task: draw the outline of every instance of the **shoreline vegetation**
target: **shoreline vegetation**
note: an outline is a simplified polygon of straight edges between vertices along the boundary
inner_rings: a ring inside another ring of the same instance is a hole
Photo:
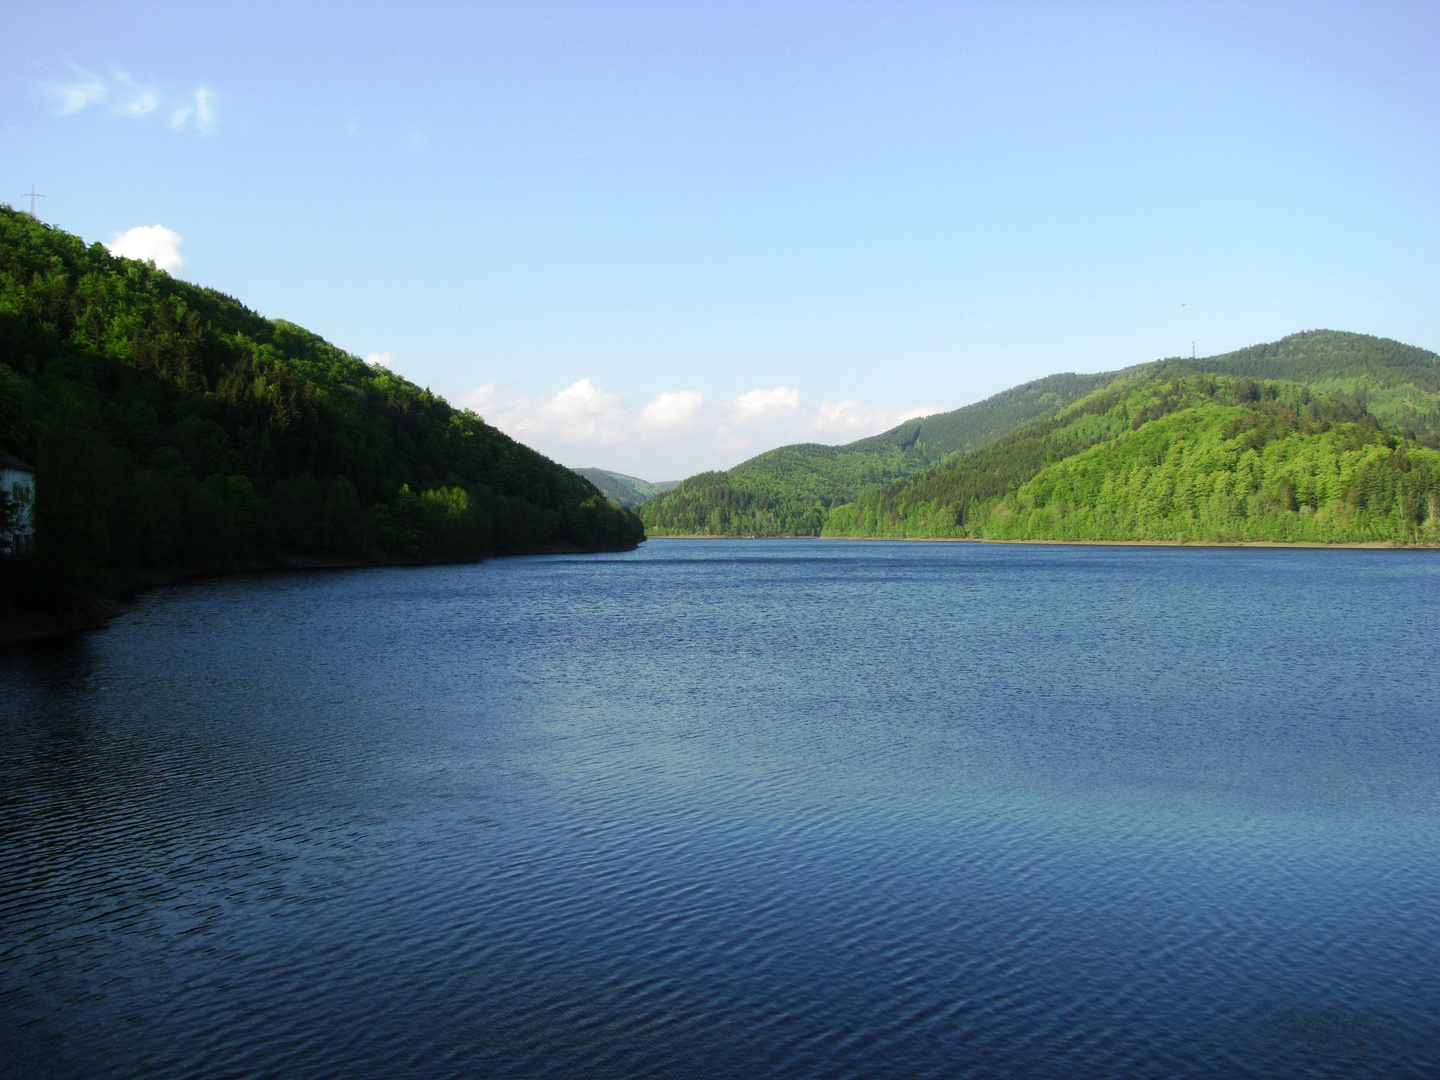
[[[17,518],[6,492],[0,496],[0,623],[13,627],[94,622],[124,597],[158,579],[315,563],[366,565],[470,561],[501,554],[630,549],[646,539],[638,516],[606,498],[593,483],[383,367],[367,363],[293,323],[264,318],[227,295],[173,278],[150,263],[113,256],[105,249],[0,204],[0,449],[35,467],[33,533],[10,528]]]
[[[1054,546],[1196,547],[1215,548],[1246,548],[1409,551],[1440,550],[1440,542],[1355,541],[1351,542],[1284,541],[1217,541],[1182,539],[1095,540],[1091,539],[1008,539],[966,536],[953,537],[885,536],[842,536],[838,535],[761,537],[755,536],[728,536],[668,534],[649,538],[655,540],[721,540],[750,541],[762,539],[773,540],[816,540],[865,543],[885,542],[1011,544]]]

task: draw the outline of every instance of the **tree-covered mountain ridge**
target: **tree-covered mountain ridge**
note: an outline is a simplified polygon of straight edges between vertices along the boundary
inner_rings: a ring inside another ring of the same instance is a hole
[[[1433,543],[1440,540],[1440,451],[1382,427],[1361,403],[1290,381],[1172,372],[1123,379],[983,449],[919,476],[865,494],[831,513],[823,530],[826,536],[984,539],[1203,542]]]
[[[371,366],[291,322],[264,318],[223,293],[193,285],[0,205],[0,447],[37,466],[34,555],[5,559],[10,593],[40,587],[53,596],[99,595],[169,566],[212,570],[305,557],[435,560],[561,547],[592,549],[633,546],[644,538],[638,517],[606,500],[591,483],[442,399],[379,366]]]
[[[637,477],[598,468],[575,468],[575,472],[591,482],[608,498],[623,507],[635,507],[652,497],[677,486],[679,481],[650,482]]]
[[[1426,350],[1367,335],[1321,330],[1291,335],[1280,340],[1209,358],[1166,360],[1096,375],[1059,375],[1029,383],[960,410],[903,424],[881,435],[842,447],[792,446],[762,454],[724,473],[701,474],[640,508],[651,535],[860,535],[854,511],[846,511],[839,523],[831,525],[834,509],[847,504],[872,505],[879,491],[890,485],[917,507],[926,502],[907,482],[961,470],[972,489],[985,488],[987,499],[1021,486],[1045,464],[1014,445],[999,459],[984,450],[1033,428],[1052,430],[1070,409],[1094,410],[1102,399],[1113,403],[1143,383],[1195,374],[1304,384],[1314,396],[1359,410],[1377,427],[1423,445],[1440,446],[1440,358]],[[904,529],[888,519],[877,535],[905,535]],[[948,507],[969,505],[958,489]],[[917,520],[904,527],[922,530]]]
[[[913,419],[885,432],[841,446],[796,444],[765,452],[726,471],[697,474],[670,491],[644,502],[639,509],[650,535],[780,536],[817,535],[831,507],[850,501],[869,488],[916,474],[949,457],[984,445],[1022,423],[1073,400],[1117,376],[1117,372],[1092,375],[1058,374],[1027,383],[960,409]]]

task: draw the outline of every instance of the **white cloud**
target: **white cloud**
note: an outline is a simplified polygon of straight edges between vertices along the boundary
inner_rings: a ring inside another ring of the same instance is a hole
[[[497,404],[500,394],[499,383],[490,382],[460,395],[458,402],[464,408],[469,409],[488,419],[491,413],[492,407]]]
[[[698,391],[687,390],[674,392],[664,392],[644,405],[638,419],[638,426],[642,429],[668,429],[682,427],[691,424],[705,404],[704,396]]]
[[[158,108],[159,102],[156,94],[152,91],[134,91],[120,106],[120,111],[124,115],[139,119],[147,116]]]
[[[77,69],[73,81],[50,84],[47,88],[57,101],[59,115],[67,115],[78,112],[103,100],[107,95],[109,87],[98,77],[82,72]]]
[[[200,87],[195,92],[196,126],[202,135],[208,135],[212,132],[215,121],[215,115],[212,103],[212,94],[208,88]]]
[[[122,100],[113,108],[117,114],[136,119],[142,119],[156,110],[160,104],[157,92],[152,89],[140,86],[126,73],[118,71],[114,73],[113,80],[122,94]]]
[[[217,122],[214,95],[209,88],[201,86],[182,98],[170,97],[157,90],[140,85],[126,73],[118,71],[107,79],[73,67],[73,77],[67,81],[46,83],[41,86],[55,101],[58,115],[71,115],[108,100],[112,102],[107,111],[116,116],[142,120],[164,109],[170,127],[177,131],[192,129],[203,135],[211,134]]]
[[[125,231],[116,233],[111,243],[106,246],[112,255],[153,262],[156,267],[176,275],[184,269],[184,262],[179,250],[182,239],[179,234],[157,223],[151,226],[138,226]]]
[[[736,422],[743,424],[765,422],[800,409],[801,399],[798,391],[781,385],[771,390],[755,389],[739,396],[731,404],[731,412]]]
[[[215,119],[211,98],[211,93],[206,87],[198,87],[189,100],[172,111],[170,121],[171,128],[177,131],[184,131],[192,122],[195,129],[202,135],[209,135],[213,130]]]
[[[942,410],[932,407],[923,407],[900,412],[875,408],[853,400],[835,402],[822,402],[816,409],[810,420],[815,431],[837,436],[853,433],[855,438],[862,438],[869,434],[874,434],[914,418],[933,414]]]
[[[506,402],[492,423],[523,441],[539,440],[554,441],[574,446],[607,445],[627,441],[633,426],[618,398],[596,387],[590,379],[585,377],[550,398],[521,398]]]
[[[395,362],[395,357],[390,352],[370,352],[364,359],[367,364],[380,366],[389,369],[393,369]]]
[[[488,383],[460,396],[460,404],[476,411],[501,430],[556,459],[575,466],[598,465],[654,480],[679,479],[703,470],[726,468],[765,450],[796,442],[845,443],[886,430],[907,419],[940,411],[934,408],[891,410],[852,401],[807,403],[797,389],[784,386],[754,389],[727,401],[710,402],[697,390],[666,391],[644,402],[638,410],[626,408],[617,397],[583,378],[551,397],[506,397],[498,383]]]

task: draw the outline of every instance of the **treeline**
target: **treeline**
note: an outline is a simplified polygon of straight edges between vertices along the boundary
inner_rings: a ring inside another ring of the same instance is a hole
[[[641,505],[640,513],[649,535],[705,535],[721,537],[772,537],[819,534],[827,508],[818,499],[806,501],[736,488],[727,473],[711,472],[691,477],[676,488]]]
[[[866,450],[810,444],[785,446],[752,458],[728,471],[699,474],[640,505],[639,511],[650,535],[705,535],[739,537],[818,536],[830,506],[848,501],[865,491],[925,468],[925,459],[912,448],[888,444]]]
[[[21,569],[8,557],[4,586],[11,599],[82,597],[127,587],[164,568],[224,569],[298,556],[460,558],[562,545],[591,549],[633,546],[644,538],[637,516],[608,502],[591,483],[383,368],[370,366],[299,327],[262,318],[228,296],[175,279],[147,264],[121,258],[6,207],[0,207],[0,447],[37,466],[36,551]]]
[[[1134,376],[1097,392],[1055,415],[932,472],[865,495],[831,512],[823,533],[833,536],[1102,540],[1412,542],[1440,540],[1440,452],[1381,428],[1359,403],[1317,393],[1309,386],[1278,380],[1195,375],[1147,380]]]

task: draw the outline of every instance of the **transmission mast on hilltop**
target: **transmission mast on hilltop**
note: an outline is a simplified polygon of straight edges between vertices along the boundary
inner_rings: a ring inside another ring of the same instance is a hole
[[[36,199],[43,199],[45,195],[35,192],[33,182],[30,192],[26,193],[22,193],[22,197],[29,197],[31,204],[30,213],[32,217],[36,217],[35,208],[35,203]]]

